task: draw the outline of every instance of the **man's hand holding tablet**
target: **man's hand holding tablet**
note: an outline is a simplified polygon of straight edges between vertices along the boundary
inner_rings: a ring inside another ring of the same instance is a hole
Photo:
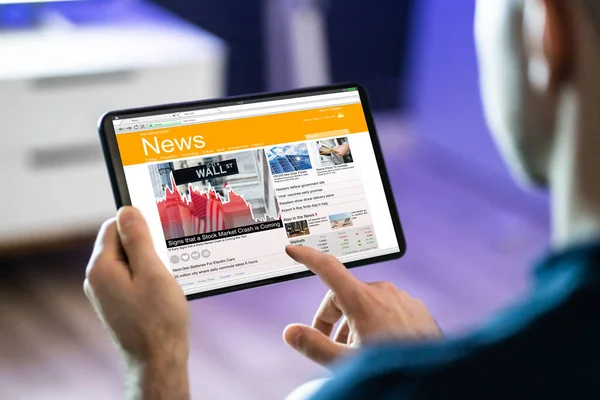
[[[112,338],[125,364],[127,371],[127,398],[157,398],[184,399],[189,398],[187,366],[189,350],[189,322],[187,301],[179,285],[155,253],[147,225],[142,215],[132,207],[124,207],[118,213],[117,218],[106,221],[99,232],[86,273],[84,291]]]
[[[100,231],[86,274],[84,289],[92,304],[109,331],[127,367],[127,384],[131,397],[182,399],[189,398],[187,362],[189,353],[189,320],[187,303],[183,291],[156,254],[148,227],[141,213],[132,207],[123,207],[115,219],[107,221]],[[312,327],[296,324],[287,327],[283,335],[286,342],[313,361],[327,365],[347,353],[353,347],[366,342],[396,338],[409,339],[436,338],[440,336],[439,328],[422,303],[385,282],[367,284],[359,281],[334,257],[307,247],[290,246],[285,250],[296,261],[305,265],[321,279],[330,289],[316,315]],[[345,318],[334,337],[330,339],[334,324]]]

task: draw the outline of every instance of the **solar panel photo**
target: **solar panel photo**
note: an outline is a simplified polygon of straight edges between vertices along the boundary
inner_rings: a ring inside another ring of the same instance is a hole
[[[312,168],[312,164],[309,157],[307,148],[305,144],[298,144],[294,145],[285,145],[272,148],[267,152],[270,168],[273,175],[308,170]]]

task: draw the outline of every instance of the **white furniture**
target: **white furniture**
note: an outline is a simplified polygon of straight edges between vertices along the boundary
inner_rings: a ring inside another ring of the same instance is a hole
[[[151,16],[129,20],[121,18],[118,23],[77,26],[60,24],[31,31],[0,31],[0,127],[0,176],[2,201],[0,205],[0,247],[4,247],[96,230],[101,222],[116,211],[95,125],[100,115],[108,110],[223,96],[226,48],[223,42],[204,31],[153,8]]]

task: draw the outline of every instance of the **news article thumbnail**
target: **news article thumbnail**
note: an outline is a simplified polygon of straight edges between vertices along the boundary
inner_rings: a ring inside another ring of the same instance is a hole
[[[156,202],[166,240],[254,225],[258,223],[279,220],[279,205],[268,172],[269,166],[263,150],[253,150],[215,156],[211,156],[151,165],[149,167]]]
[[[312,168],[310,158],[306,144],[300,143],[301,144],[287,145],[282,145],[270,148],[266,152],[268,159],[270,168],[273,175],[299,171],[308,170]]]
[[[309,144],[309,146],[314,156],[314,159],[317,160],[317,168],[321,168],[345,164],[352,163],[353,159],[347,136],[338,138],[318,140]]]
[[[353,226],[351,213],[347,212],[349,213],[343,213],[332,215],[329,216],[329,218],[330,224],[332,229],[337,229],[351,227]]]
[[[295,237],[309,235],[310,233],[307,219],[306,220],[298,221],[287,223],[285,225],[286,233],[289,239]]]

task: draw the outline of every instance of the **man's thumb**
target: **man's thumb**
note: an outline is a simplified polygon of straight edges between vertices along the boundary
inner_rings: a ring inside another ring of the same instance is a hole
[[[156,260],[152,239],[148,228],[144,218],[138,210],[129,206],[127,206],[120,209],[117,215],[117,226],[120,239],[131,268],[134,275],[136,271],[136,267],[141,266],[147,268],[149,264]]]
[[[328,337],[318,330],[308,326],[299,324],[293,324],[286,327],[283,333],[284,340],[288,345],[318,364],[325,365],[333,363],[347,352],[347,346],[333,341]]]

